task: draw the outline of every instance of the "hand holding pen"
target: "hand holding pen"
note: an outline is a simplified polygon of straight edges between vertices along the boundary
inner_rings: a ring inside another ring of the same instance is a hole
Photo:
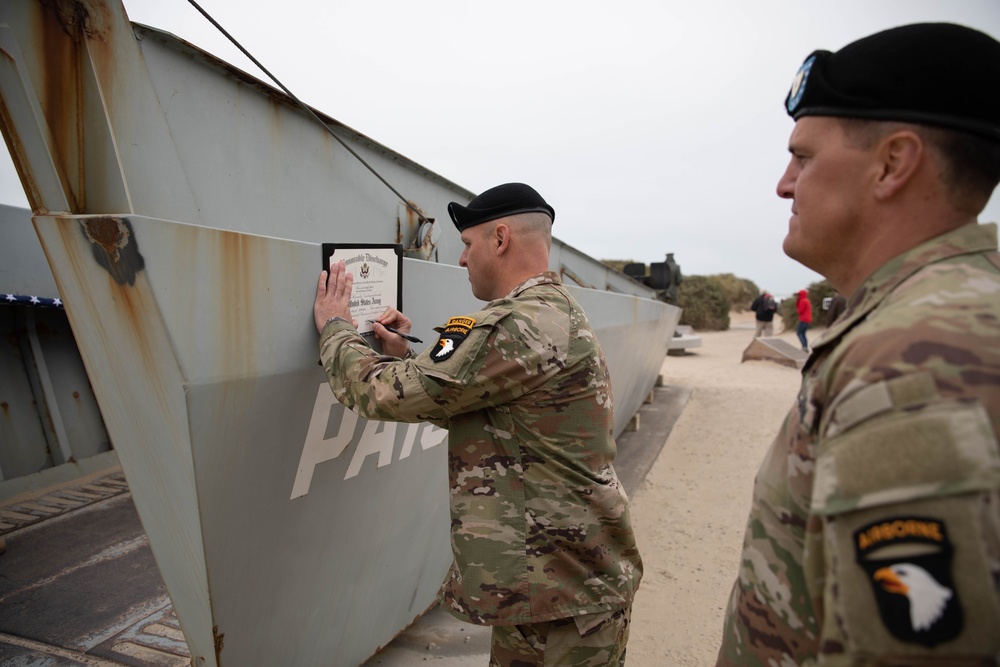
[[[399,336],[409,341],[416,343],[422,343],[422,340],[410,334],[400,331],[395,328],[386,325],[382,325],[386,330]],[[366,320],[367,323],[372,324],[379,323],[374,320]]]
[[[375,320],[367,320],[370,324],[377,325],[390,333],[396,334],[399,338],[386,336],[386,334],[379,331],[376,326],[372,329],[382,342],[383,353],[402,358],[410,347],[406,341],[421,343],[420,339],[408,333],[403,333],[402,329],[410,330],[412,323],[410,319],[393,307],[389,307]]]

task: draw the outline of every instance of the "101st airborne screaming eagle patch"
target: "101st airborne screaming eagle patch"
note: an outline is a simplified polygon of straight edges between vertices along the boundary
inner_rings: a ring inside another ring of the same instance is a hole
[[[955,638],[963,629],[964,617],[952,577],[952,549],[943,521],[924,517],[892,517],[870,524],[854,532],[856,562],[867,572],[884,625],[897,639],[930,647]]]
[[[445,326],[431,355],[431,359],[435,362],[441,362],[450,358],[458,347],[466,338],[475,324],[476,320],[468,317],[451,317]]]

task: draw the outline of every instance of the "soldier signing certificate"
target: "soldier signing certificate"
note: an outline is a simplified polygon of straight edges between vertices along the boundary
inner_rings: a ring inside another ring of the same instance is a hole
[[[344,261],[347,272],[353,274],[353,287],[350,305],[352,317],[358,322],[358,332],[373,346],[376,342],[372,326],[366,321],[377,319],[389,305],[402,311],[402,244],[353,244],[323,243],[322,248],[323,270],[329,271],[331,262]]]

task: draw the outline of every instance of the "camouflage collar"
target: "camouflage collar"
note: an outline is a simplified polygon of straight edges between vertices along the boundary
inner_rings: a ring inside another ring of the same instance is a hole
[[[980,224],[969,224],[937,237],[899,255],[877,269],[848,299],[846,310],[836,325],[830,328],[814,345],[814,350],[838,339],[879,305],[896,287],[923,267],[960,255],[993,251],[998,248],[996,223]]]
[[[558,273],[551,271],[546,271],[530,278],[515,287],[503,299],[512,299],[519,295],[523,292],[532,287],[545,284],[549,284],[562,285],[561,279]]]

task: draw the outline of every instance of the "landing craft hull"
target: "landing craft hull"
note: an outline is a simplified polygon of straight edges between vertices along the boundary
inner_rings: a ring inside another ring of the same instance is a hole
[[[280,94],[174,37],[129,23],[122,7],[105,0],[43,2],[10,0],[0,5],[0,123],[34,211],[35,228],[63,300],[95,395],[196,665],[358,665],[432,604],[450,563],[445,432],[430,425],[365,422],[335,402],[319,369],[311,308],[322,241],[405,245],[403,304],[418,336],[432,343],[432,327],[455,315],[478,309],[463,269],[429,260],[457,258],[462,244],[450,223],[427,227],[321,128]],[[596,328],[611,369],[618,433],[652,388],[680,313],[640,286],[557,241],[551,268],[593,289],[572,287]],[[470,200],[472,194],[328,118],[335,131],[429,217],[447,221],[446,202]]]

